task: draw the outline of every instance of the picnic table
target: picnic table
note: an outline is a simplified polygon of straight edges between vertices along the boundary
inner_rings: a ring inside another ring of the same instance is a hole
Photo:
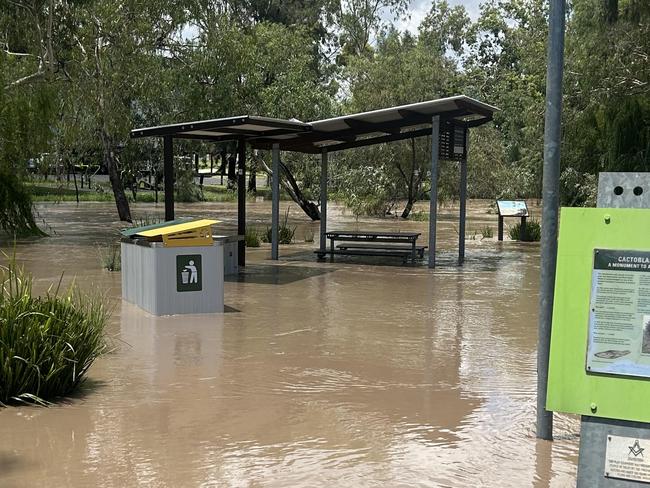
[[[405,263],[410,260],[413,265],[419,257],[422,260],[426,246],[417,246],[417,240],[421,233],[415,232],[387,232],[365,231],[332,231],[325,234],[330,243],[329,249],[320,249],[315,252],[320,260],[327,255],[351,255],[374,256],[388,256],[401,257]],[[340,244],[336,245],[337,240]]]

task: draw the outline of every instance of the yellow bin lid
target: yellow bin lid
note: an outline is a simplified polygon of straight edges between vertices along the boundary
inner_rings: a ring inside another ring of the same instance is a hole
[[[220,221],[208,219],[202,219],[193,221],[174,224],[157,228],[142,231],[137,233],[136,236],[144,237],[154,241],[162,240],[164,247],[199,246],[210,246],[213,242],[210,226]]]

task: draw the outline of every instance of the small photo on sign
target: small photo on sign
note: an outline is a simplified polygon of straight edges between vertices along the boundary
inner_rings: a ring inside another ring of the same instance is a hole
[[[202,287],[202,266],[201,255],[198,254],[194,255],[180,255],[176,256],[176,270],[177,292],[201,291]]]

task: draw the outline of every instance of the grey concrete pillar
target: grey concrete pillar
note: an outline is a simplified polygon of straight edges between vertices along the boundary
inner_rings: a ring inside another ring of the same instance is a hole
[[[466,211],[467,189],[467,156],[469,144],[469,131],[465,128],[465,145],[463,158],[460,162],[460,187],[459,192],[460,204],[459,227],[459,235],[458,264],[462,265],[465,258],[465,246],[466,224]]]
[[[321,203],[320,214],[320,234],[319,249],[324,252],[326,249],[327,216],[328,179],[328,154],[327,149],[323,149],[321,156],[321,168],[320,191],[320,199]]]
[[[273,144],[272,151],[272,232],[272,237],[271,241],[272,246],[271,257],[272,260],[278,260],[279,256],[279,192],[280,170],[279,166],[280,160],[280,155],[279,144]]]
[[[435,268],[436,234],[437,212],[438,177],[439,149],[439,132],[440,120],[439,116],[434,116],[432,119],[431,157],[431,179],[430,202],[429,237],[429,260],[428,264],[429,268]]]

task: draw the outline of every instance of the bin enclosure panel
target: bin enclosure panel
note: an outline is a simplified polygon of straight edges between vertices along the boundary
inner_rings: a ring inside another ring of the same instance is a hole
[[[617,249],[650,250],[648,231],[650,227],[650,211],[638,209],[583,208],[562,208],[561,215],[551,343],[547,404],[547,410],[598,417],[650,423],[650,383],[647,379],[609,374],[587,374],[586,363],[594,249]]]
[[[224,248],[222,242],[215,242],[209,246],[164,247],[157,243],[150,246],[139,245],[122,241],[122,295],[124,299],[155,315],[171,315],[175,314],[224,312]],[[187,279],[184,280],[183,272],[187,273]],[[196,273],[192,279],[192,271]],[[183,269],[178,268],[181,263]]]

